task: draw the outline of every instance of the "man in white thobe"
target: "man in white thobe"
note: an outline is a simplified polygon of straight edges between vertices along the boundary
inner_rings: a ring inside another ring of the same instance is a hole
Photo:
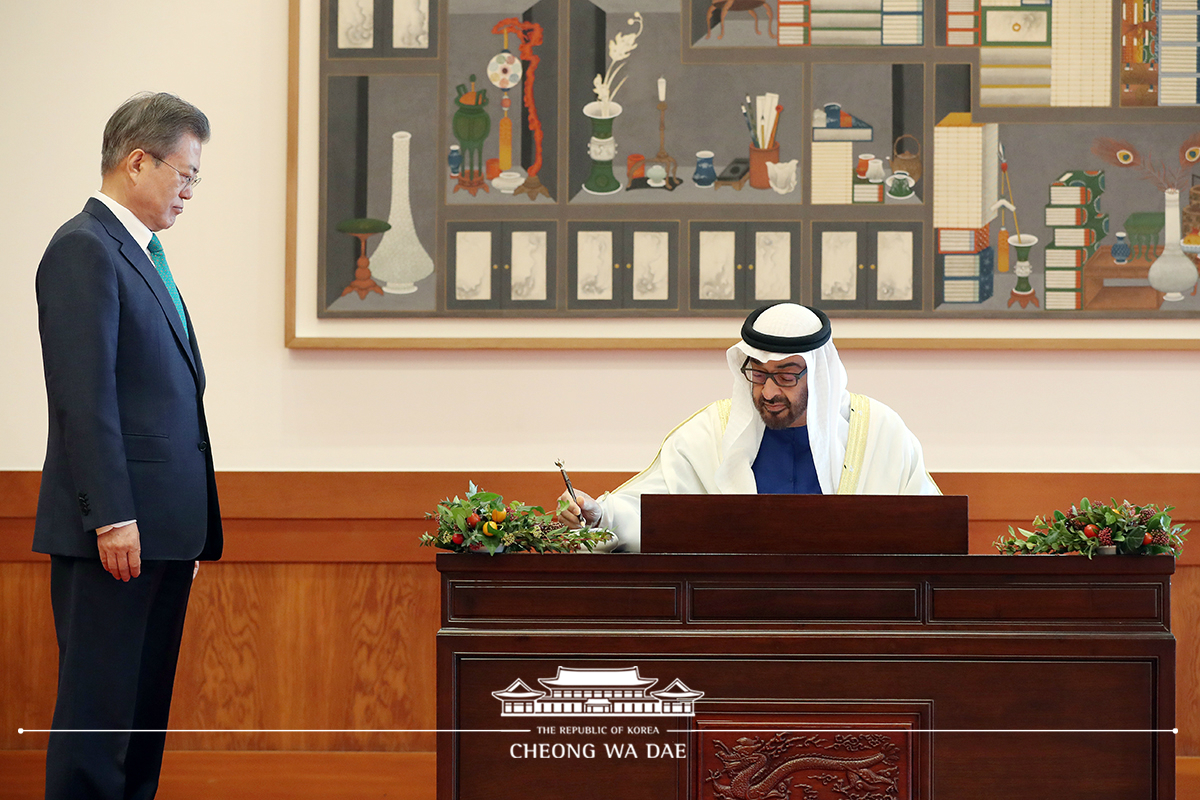
[[[847,391],[847,375],[831,337],[830,319],[820,310],[788,302],[757,308],[744,322],[741,339],[726,352],[733,379],[732,399],[709,404],[671,431],[651,465],[617,489],[595,498],[576,490],[577,502],[564,492],[568,504],[560,516],[566,524],[606,527],[616,532],[615,548],[635,552],[640,550],[640,500],[642,494],[751,494],[762,493],[881,494],[941,494],[925,469],[920,443],[892,409],[876,400]]]

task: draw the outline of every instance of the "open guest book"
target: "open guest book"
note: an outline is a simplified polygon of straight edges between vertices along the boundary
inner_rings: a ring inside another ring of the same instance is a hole
[[[898,495],[687,495],[647,494],[642,496],[641,552],[665,554],[688,553],[751,554],[896,554],[915,555],[968,554],[968,496]]]

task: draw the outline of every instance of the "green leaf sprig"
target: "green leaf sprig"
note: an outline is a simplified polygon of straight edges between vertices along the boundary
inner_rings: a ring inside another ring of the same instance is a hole
[[[517,501],[506,504],[502,495],[482,490],[470,481],[466,497],[445,498],[433,512],[426,512],[425,519],[437,521],[437,531],[422,533],[419,542],[422,546],[432,546],[456,552],[485,552],[491,555],[501,552],[567,553],[582,549],[590,552],[614,536],[610,530],[596,528],[570,529],[542,508]]]
[[[1090,502],[1086,497],[1066,512],[1056,510],[1047,518],[1035,517],[1032,531],[1021,528],[1014,530],[1010,525],[1008,536],[1000,536],[994,544],[998,552],[1005,555],[1079,553],[1091,557],[1100,552],[1101,546],[1115,546],[1117,554],[1142,555],[1165,554],[1180,555],[1189,529],[1173,523],[1169,514],[1174,506],[1136,505],[1126,500],[1119,504],[1113,498],[1109,504]]]

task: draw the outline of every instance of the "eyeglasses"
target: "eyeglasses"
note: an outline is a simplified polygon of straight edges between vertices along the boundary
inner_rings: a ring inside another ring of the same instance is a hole
[[[741,371],[748,381],[756,385],[764,385],[771,379],[781,388],[790,388],[796,386],[807,371],[807,367],[798,372],[770,372],[754,369],[744,365]]]
[[[167,166],[177,173],[182,180],[183,178],[183,183],[181,190],[198,185],[201,181],[201,177],[196,175],[192,175],[184,173],[162,158],[150,153],[155,160]]]

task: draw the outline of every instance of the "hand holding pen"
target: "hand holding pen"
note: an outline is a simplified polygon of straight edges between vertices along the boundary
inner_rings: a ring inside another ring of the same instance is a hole
[[[593,527],[599,523],[601,515],[601,510],[598,503],[591,497],[583,492],[577,492],[573,487],[567,474],[562,460],[558,459],[554,463],[560,470],[566,486],[566,491],[559,497],[560,501],[567,500],[568,504],[558,515],[561,520],[572,527]]]

